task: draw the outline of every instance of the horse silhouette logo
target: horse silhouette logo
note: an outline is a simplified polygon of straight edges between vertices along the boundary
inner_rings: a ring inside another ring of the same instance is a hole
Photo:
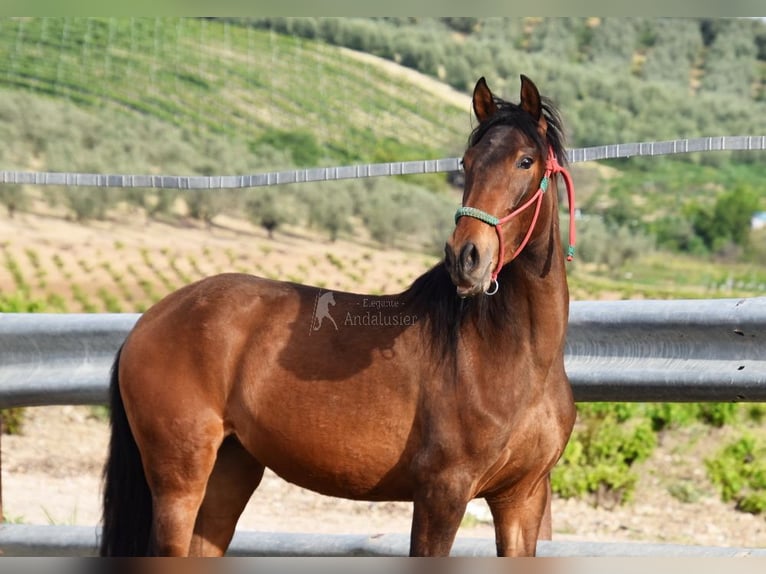
[[[320,292],[317,296],[315,304],[311,331],[318,331],[322,326],[324,319],[328,319],[333,325],[337,332],[338,327],[330,313],[329,307],[336,305],[333,292],[328,291],[323,293]]]

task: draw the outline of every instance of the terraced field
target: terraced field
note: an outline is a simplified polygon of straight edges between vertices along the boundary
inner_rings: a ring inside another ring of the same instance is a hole
[[[54,216],[23,214],[13,219],[0,218],[0,293],[7,300],[40,302],[41,310],[59,312],[140,312],[169,292],[200,278],[220,272],[245,272],[271,278],[312,284],[331,289],[390,294],[402,290],[418,275],[435,263],[436,259],[417,253],[381,250],[372,243],[359,245],[347,240],[331,242],[306,233],[280,233],[272,240],[262,231],[242,221],[222,217],[219,224],[210,228],[190,223],[185,227],[146,220],[141,224],[116,220],[79,225]]]
[[[54,214],[22,213],[12,219],[0,217],[0,294],[7,310],[27,311],[32,301],[34,310],[52,312],[142,312],[167,293],[198,279],[220,272],[243,272],[280,280],[312,284],[329,289],[374,293],[396,293],[407,287],[416,277],[437,262],[436,256],[384,248],[370,240],[355,242],[349,234],[334,242],[305,228],[284,230],[270,240],[264,230],[242,220],[220,215],[212,227],[185,219],[166,224],[143,217],[116,215],[107,221],[78,224]],[[570,292],[574,300],[641,298],[705,298],[758,296],[764,293],[763,274],[751,265],[730,265],[719,269],[691,259],[671,257],[671,268],[683,273],[668,274],[668,255],[661,261],[652,254],[622,269],[606,270],[576,262],[570,266]]]

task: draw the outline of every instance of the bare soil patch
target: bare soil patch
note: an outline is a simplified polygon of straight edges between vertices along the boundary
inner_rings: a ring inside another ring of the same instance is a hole
[[[696,431],[700,436],[669,439],[643,467],[634,502],[613,509],[595,508],[585,501],[554,499],[554,540],[640,541],[744,547],[766,547],[766,522],[765,518],[739,512],[719,500],[699,469],[698,456],[720,441],[719,431]],[[108,441],[108,424],[88,406],[54,406],[28,408],[23,435],[2,437],[2,477],[4,510],[7,521],[34,524],[64,524],[95,525],[100,521],[101,472]],[[239,529],[268,531],[328,533],[408,533],[410,524],[411,504],[398,502],[369,503],[326,497],[288,483],[268,471],[241,518]],[[494,534],[483,501],[476,501],[463,523],[458,536],[491,538]],[[667,485],[684,480],[700,492],[694,503],[683,503],[669,494]]]

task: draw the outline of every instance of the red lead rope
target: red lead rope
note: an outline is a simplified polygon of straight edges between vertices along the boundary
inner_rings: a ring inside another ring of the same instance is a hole
[[[545,174],[537,191],[528,201],[508,215],[498,220],[494,226],[497,233],[499,244],[499,249],[497,265],[490,278],[495,282],[502,267],[505,253],[505,247],[500,227],[521,213],[535,202],[535,209],[532,220],[523,240],[513,254],[511,260],[515,259],[521,252],[530,240],[540,212],[543,195],[547,190],[551,176],[558,173],[562,174],[567,189],[569,209],[569,244],[567,252],[567,261],[572,261],[574,257],[576,237],[575,220],[575,198],[573,181],[567,169],[560,165],[553,150],[549,147]]]
[[[568,170],[559,164],[552,150],[549,148],[549,163],[553,168],[553,173],[560,173],[564,180],[567,191],[569,214],[568,244],[567,255],[567,261],[571,261],[574,259],[576,239],[576,228],[575,221],[576,217],[575,198],[575,190],[573,181]]]

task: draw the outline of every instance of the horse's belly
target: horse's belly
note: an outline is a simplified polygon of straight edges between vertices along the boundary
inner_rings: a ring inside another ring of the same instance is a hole
[[[315,429],[293,437],[280,435],[279,428],[263,430],[253,453],[259,461],[284,479],[300,486],[326,495],[357,499],[408,499],[411,486],[407,470],[408,466],[405,453],[405,441],[398,437],[385,436],[383,432],[369,432],[373,429],[357,429],[356,437],[353,430],[341,429]],[[373,435],[368,439],[361,438],[368,434]]]
[[[263,464],[288,481],[324,494],[357,499],[408,499],[411,486],[408,446],[418,441],[412,435],[416,403],[405,389],[389,387],[382,383],[374,390],[368,378],[345,382],[309,382],[292,383],[283,380],[279,390],[276,386],[258,393],[257,402],[249,412],[256,414],[246,424],[246,436],[238,436],[247,449]]]
[[[361,500],[411,500],[412,486],[405,473],[396,472],[396,462],[387,467],[378,461],[370,463],[360,460],[347,460],[333,466],[327,466],[326,460],[320,461],[307,458],[299,460],[286,460],[281,457],[266,463],[275,473],[287,481],[307,489],[330,496]]]

